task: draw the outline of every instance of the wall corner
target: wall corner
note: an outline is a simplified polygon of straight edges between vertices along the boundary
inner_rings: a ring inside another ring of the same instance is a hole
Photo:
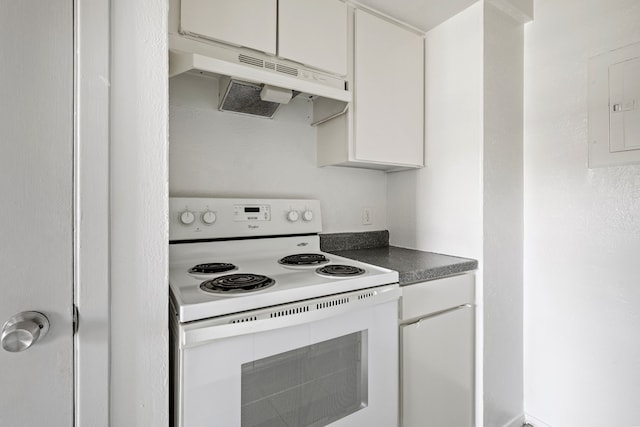
[[[533,0],[486,0],[487,3],[491,4],[511,17],[518,22],[522,24],[530,22],[534,19],[534,4]]]

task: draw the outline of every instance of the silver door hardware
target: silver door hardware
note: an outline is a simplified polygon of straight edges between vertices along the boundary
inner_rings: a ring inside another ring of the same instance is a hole
[[[19,313],[9,319],[2,328],[1,340],[2,348],[7,351],[12,352],[18,352],[23,351],[29,348],[39,339],[45,336],[49,329],[49,322],[46,316],[40,312],[30,311]]]
[[[73,307],[73,332],[75,335],[78,331],[79,325],[79,313],[77,305],[74,304]]]
[[[634,100],[633,100],[625,102],[619,103],[614,104],[612,108],[613,113],[614,112],[622,112],[634,110],[636,106],[636,101]]]
[[[458,310],[467,308],[471,308],[473,306],[470,304],[465,304],[458,306],[439,311],[421,317],[417,319],[414,318],[410,321],[401,323],[402,326],[410,326],[417,325],[419,326],[422,321],[431,318],[443,315]]]

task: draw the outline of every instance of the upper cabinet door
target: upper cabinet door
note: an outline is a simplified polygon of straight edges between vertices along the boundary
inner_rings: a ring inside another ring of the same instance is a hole
[[[421,167],[424,163],[424,45],[422,36],[362,10],[355,10],[354,106],[355,160]]]
[[[345,3],[337,0],[279,0],[279,11],[278,56],[335,74],[343,76],[347,74],[347,7]]]
[[[277,13],[277,0],[181,0],[180,32],[201,36],[209,39],[216,40],[265,52],[272,55],[276,55]]]

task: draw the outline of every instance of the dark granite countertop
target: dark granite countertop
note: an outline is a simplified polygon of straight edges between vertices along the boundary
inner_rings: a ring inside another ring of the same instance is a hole
[[[479,264],[476,260],[435,253],[390,246],[383,247],[330,251],[331,253],[397,271],[399,275],[399,282],[401,286],[419,282],[431,280],[475,270]]]
[[[320,235],[320,244],[323,251],[397,271],[399,275],[399,282],[400,286],[436,279],[467,272],[477,269],[478,264],[476,260],[441,254],[397,247],[389,246],[389,233],[386,229],[381,231],[337,233]]]

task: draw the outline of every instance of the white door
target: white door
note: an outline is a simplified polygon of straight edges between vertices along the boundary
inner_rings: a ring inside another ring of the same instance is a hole
[[[73,221],[73,2],[69,0],[0,0],[0,211],[0,325],[4,325],[0,350],[0,426],[51,426],[73,426]],[[12,325],[4,323],[17,314],[30,311],[40,312],[49,320],[48,332],[42,337],[47,325],[25,318]]]

